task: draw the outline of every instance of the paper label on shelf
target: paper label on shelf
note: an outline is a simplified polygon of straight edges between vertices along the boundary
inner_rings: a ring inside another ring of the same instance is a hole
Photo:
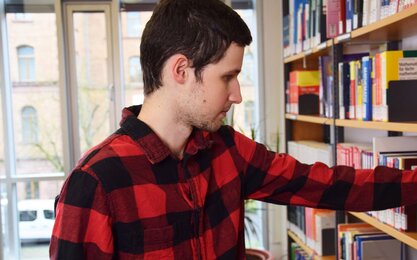
[[[398,67],[399,71],[398,72],[399,80],[412,80],[417,79],[417,58],[400,58],[398,62]]]

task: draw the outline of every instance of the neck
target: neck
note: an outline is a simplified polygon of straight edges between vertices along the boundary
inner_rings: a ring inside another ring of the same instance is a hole
[[[177,158],[182,158],[183,152],[188,139],[192,131],[192,126],[186,126],[180,122],[177,121],[176,110],[169,102],[163,104],[158,100],[168,100],[160,97],[161,93],[157,91],[146,98],[145,99],[138,117],[142,121],[146,123],[150,127]]]

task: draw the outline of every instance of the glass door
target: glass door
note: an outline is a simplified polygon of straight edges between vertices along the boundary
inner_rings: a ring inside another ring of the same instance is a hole
[[[77,161],[81,154],[107,137],[114,129],[116,119],[115,98],[114,70],[113,66],[114,62],[111,20],[111,4],[80,4],[65,4],[64,6],[67,46],[68,68],[70,97],[70,104],[72,112],[73,134],[74,144],[74,159]]]

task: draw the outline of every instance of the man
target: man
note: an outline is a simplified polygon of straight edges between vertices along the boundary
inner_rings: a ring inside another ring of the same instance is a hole
[[[356,171],[352,168],[340,166],[331,169],[321,163],[305,165],[284,154],[275,154],[227,126],[222,126],[222,121],[232,105],[242,101],[237,77],[241,69],[244,49],[252,41],[249,29],[237,14],[219,0],[161,0],[144,30],[141,46],[141,62],[143,70],[145,99],[143,105],[124,109],[120,129],[100,144],[85,154],[64,184],[57,207],[57,216],[50,247],[51,259],[244,259],[244,200],[249,198],[275,203],[360,211],[386,208],[417,202],[417,177],[410,171],[400,171],[382,167],[372,170]]]

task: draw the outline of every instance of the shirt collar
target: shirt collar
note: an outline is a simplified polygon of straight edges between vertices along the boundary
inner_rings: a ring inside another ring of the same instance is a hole
[[[160,162],[172,154],[170,150],[147,124],[137,118],[141,108],[141,106],[133,106],[122,109],[122,118],[120,123],[121,129],[125,131],[134,141],[136,141],[143,150],[149,161],[154,164]],[[208,148],[212,145],[211,135],[206,131],[194,128],[186,144],[184,154],[194,155],[200,150]]]

